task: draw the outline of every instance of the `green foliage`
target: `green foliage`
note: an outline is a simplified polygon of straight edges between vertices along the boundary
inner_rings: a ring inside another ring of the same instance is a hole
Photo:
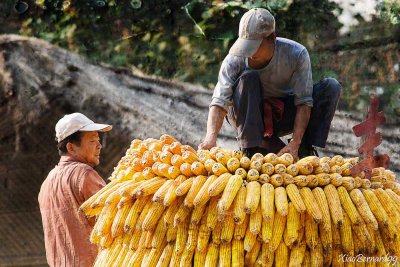
[[[341,26],[334,11],[338,9],[337,5],[329,0],[233,0],[229,1],[215,0],[127,0],[29,0],[29,12],[22,14],[7,28],[0,18],[0,31],[7,32],[17,31],[21,34],[42,38],[52,43],[86,56],[94,63],[104,62],[119,67],[128,67],[132,65],[147,73],[194,83],[199,83],[212,89],[217,80],[217,74],[221,63],[237,36],[238,26],[242,14],[252,7],[264,7],[276,16],[276,29],[278,36],[289,38],[304,44],[308,49],[312,60],[314,81],[326,76],[335,77],[345,86],[341,106],[347,109],[362,109],[363,94],[374,91],[382,82],[384,90],[382,96],[390,111],[388,98],[399,90],[391,81],[386,80],[380,73],[385,72],[385,68],[393,68],[393,63],[377,60],[370,51],[359,47],[362,42],[372,36],[378,40],[382,34],[393,37],[389,40],[399,43],[400,37],[399,23],[400,5],[397,0],[387,0],[379,1],[378,10],[379,17],[369,24],[365,22],[360,29],[378,25],[377,30],[366,33],[356,28],[346,36],[339,36],[338,32]],[[0,8],[11,9],[13,0],[0,3]],[[373,85],[364,81],[376,80]],[[381,55],[385,58],[387,52],[383,51]],[[3,22],[10,19],[3,16]]]

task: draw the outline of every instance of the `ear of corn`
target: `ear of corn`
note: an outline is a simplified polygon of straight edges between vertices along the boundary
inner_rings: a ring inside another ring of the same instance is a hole
[[[167,135],[161,139],[134,140],[108,180],[112,181],[80,207],[85,216],[94,218],[96,222],[89,240],[100,249],[94,266],[273,266],[309,266],[355,266],[340,261],[340,254],[355,256],[359,254],[374,257],[399,256],[400,252],[400,187],[393,172],[380,167],[372,170],[371,180],[365,178],[365,172],[356,177],[350,177],[350,167],[359,162],[357,158],[345,159],[339,155],[320,158],[313,156],[304,158],[294,163],[290,154],[280,156],[255,154],[251,159],[243,156],[241,152],[220,148],[196,151]],[[381,265],[366,263],[365,266]]]

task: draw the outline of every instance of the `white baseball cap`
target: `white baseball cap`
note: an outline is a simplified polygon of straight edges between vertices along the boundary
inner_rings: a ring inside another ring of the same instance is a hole
[[[240,21],[239,28],[239,37],[230,49],[229,53],[233,55],[244,57],[250,57],[256,53],[263,39],[268,36],[275,31],[275,20],[272,14],[268,10],[261,8],[255,8],[246,12],[242,17]]]
[[[57,141],[60,142],[64,140],[64,139],[78,131],[99,131],[104,132],[112,130],[112,125],[94,123],[94,122],[84,115],[80,113],[73,113],[66,115],[58,121],[55,127]]]

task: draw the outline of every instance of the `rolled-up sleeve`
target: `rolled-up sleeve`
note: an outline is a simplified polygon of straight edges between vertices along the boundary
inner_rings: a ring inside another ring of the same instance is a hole
[[[243,59],[229,55],[224,59],[221,65],[218,77],[218,81],[215,87],[213,95],[212,100],[209,106],[219,106],[227,111],[232,104],[233,86],[236,80],[240,74],[243,70],[245,65]]]
[[[94,171],[86,171],[80,180],[79,190],[81,195],[83,195],[84,199],[86,200],[96,193],[102,188],[106,185],[105,181],[98,175],[96,171],[92,170]]]
[[[296,68],[291,79],[290,86],[293,90],[295,97],[295,102],[294,100],[296,106],[302,104],[312,107],[313,105],[313,100],[312,96],[313,88],[312,75],[310,58],[308,53],[306,49],[304,48],[299,55],[296,66]]]

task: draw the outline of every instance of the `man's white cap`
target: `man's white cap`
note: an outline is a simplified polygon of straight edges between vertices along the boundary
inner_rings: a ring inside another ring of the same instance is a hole
[[[230,49],[229,53],[233,55],[244,57],[250,57],[256,53],[263,39],[268,36],[275,31],[275,20],[271,13],[267,10],[262,8],[255,8],[246,12],[242,17],[240,21],[239,28],[239,37]]]
[[[59,142],[63,141],[67,137],[73,134],[78,131],[99,131],[104,132],[108,131],[112,129],[112,125],[94,123],[94,122],[84,115],[80,113],[71,113],[73,114],[68,114],[58,121],[55,127],[57,141]]]

